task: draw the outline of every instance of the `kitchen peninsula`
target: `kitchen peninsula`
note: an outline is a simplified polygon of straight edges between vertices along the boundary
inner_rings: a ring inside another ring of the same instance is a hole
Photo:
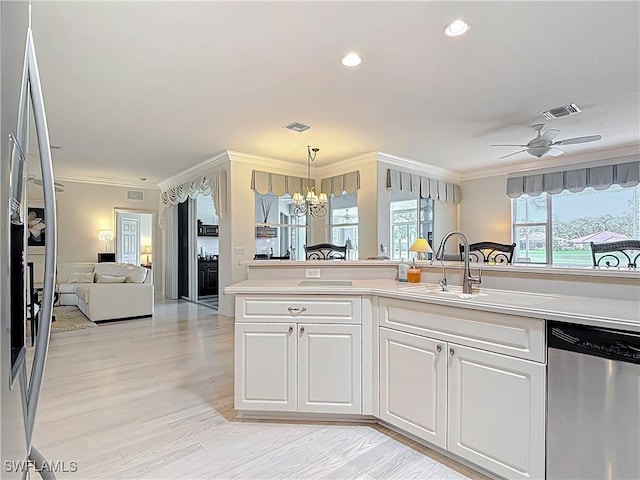
[[[246,262],[248,280],[225,288],[225,294],[235,294],[235,406],[241,417],[375,420],[483,472],[507,478],[545,478],[547,379],[547,322],[552,321],[640,332],[640,272],[626,269],[565,269],[525,266],[483,266],[483,284],[469,297],[459,292],[461,265],[457,262],[444,263],[451,291],[443,293],[437,284],[443,273],[443,265],[421,264],[423,283],[411,284],[396,281],[397,262],[384,261],[332,262]],[[308,269],[320,274],[320,278],[306,279]]]

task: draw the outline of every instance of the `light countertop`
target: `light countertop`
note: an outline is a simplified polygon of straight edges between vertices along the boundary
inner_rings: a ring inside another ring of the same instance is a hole
[[[265,295],[283,294],[295,296],[320,294],[333,295],[372,295],[471,309],[586,325],[640,332],[640,301],[622,300],[593,297],[517,292],[481,288],[474,291],[471,299],[460,298],[459,286],[451,286],[452,292],[442,294],[438,285],[423,283],[408,283],[385,279],[351,279],[351,286],[337,285],[331,280],[323,281],[319,280],[316,285],[300,286],[301,279],[280,279],[276,282],[265,279],[251,279],[226,287],[225,294],[242,294]]]

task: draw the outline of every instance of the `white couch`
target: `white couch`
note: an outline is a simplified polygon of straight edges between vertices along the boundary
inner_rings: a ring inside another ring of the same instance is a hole
[[[76,305],[91,321],[98,321],[149,316],[153,315],[153,302],[154,292],[151,271],[143,267],[129,264],[81,262],[58,263],[56,276],[57,290],[59,297],[59,305]]]

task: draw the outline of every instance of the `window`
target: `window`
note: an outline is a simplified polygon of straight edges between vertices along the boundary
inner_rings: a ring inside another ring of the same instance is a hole
[[[330,214],[329,227],[329,233],[330,243],[337,245],[348,245],[347,259],[358,259],[358,216],[357,193],[351,194],[344,194],[340,196],[331,196],[329,202],[329,210]]]
[[[536,197],[522,196],[513,200],[513,237],[516,244],[516,262],[526,262],[548,264],[562,266],[593,266],[590,242],[600,243],[639,238],[640,208],[640,186],[632,188],[623,188],[615,185],[605,190],[596,190],[588,188],[578,193],[572,193],[567,191],[554,195],[544,193]]]
[[[418,236],[427,239],[431,245],[433,241],[433,199],[422,199],[410,198],[409,194],[398,192],[391,192],[390,214],[391,242],[392,246],[391,251],[391,260],[408,260],[410,257],[408,249]],[[426,258],[431,255],[427,254]]]
[[[290,195],[286,194],[280,197],[273,194],[264,194],[255,193],[255,200],[255,225],[256,243],[255,250],[256,258],[284,257],[288,256],[293,260],[305,260],[304,246],[306,242],[306,216],[297,217],[293,212],[295,206]]]

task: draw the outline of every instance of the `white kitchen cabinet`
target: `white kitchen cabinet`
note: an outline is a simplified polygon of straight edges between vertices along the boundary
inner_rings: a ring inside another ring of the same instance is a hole
[[[543,358],[537,344],[532,348],[509,332],[509,324],[513,325],[516,333],[524,327],[533,333],[541,329],[534,319],[511,319],[504,315],[496,319],[483,312],[465,334],[454,316],[460,310],[396,300],[381,299],[380,304],[381,325],[380,330],[380,419],[505,478],[523,479],[545,478],[545,364],[478,348],[479,338],[486,345],[487,332],[496,332],[496,325],[507,333],[492,345],[498,352],[515,351],[513,345],[518,345],[518,353],[524,357]],[[464,319],[468,325],[475,321],[470,314]]]
[[[361,414],[361,385],[362,381],[361,348],[361,325],[314,324],[298,324],[298,411],[305,412]]]
[[[545,472],[545,365],[450,343],[448,347],[448,450],[485,468],[505,478],[544,478]]]
[[[445,342],[380,327],[380,418],[385,421],[434,444],[446,449],[447,405],[447,350]]]
[[[247,323],[235,325],[235,408],[253,410],[296,411],[297,405],[297,378],[296,371],[297,339],[295,324]]]
[[[291,298],[283,296],[237,296],[236,301],[235,351],[235,408],[239,410],[357,414],[362,414],[362,356],[361,297],[334,298],[326,296],[302,296]]]
[[[235,329],[236,340],[235,351],[235,408],[239,410],[253,410],[291,412],[340,413],[361,414],[361,329],[360,325],[259,323],[238,323]]]

